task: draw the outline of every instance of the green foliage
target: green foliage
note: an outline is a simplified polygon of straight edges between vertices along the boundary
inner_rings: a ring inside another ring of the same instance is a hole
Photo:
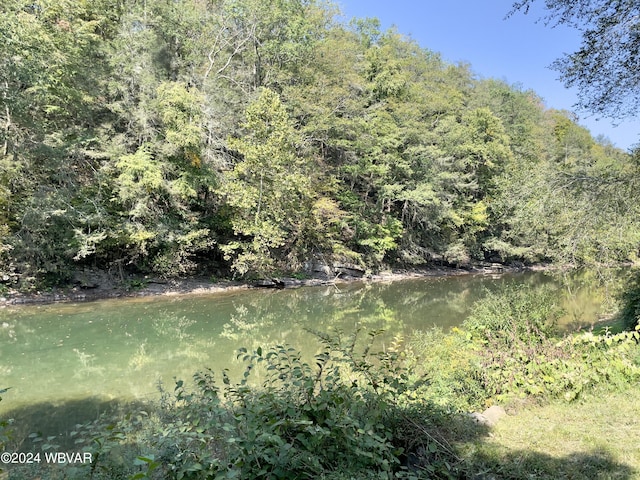
[[[559,72],[567,87],[578,87],[579,107],[595,114],[602,114],[617,118],[636,115],[640,99],[633,62],[637,55],[639,41],[636,34],[639,24],[638,19],[639,9],[637,4],[630,0],[621,1],[605,0],[585,0],[578,3],[568,0],[548,0],[544,3],[547,10],[545,21],[552,25],[569,25],[578,29],[582,35],[582,42],[577,51],[569,54],[553,63],[553,67]],[[536,0],[521,0],[513,3],[514,11],[521,10],[527,11]]]
[[[187,393],[182,382],[177,383],[172,409],[183,421],[177,422],[175,431],[169,426],[167,442],[157,445],[162,449],[171,446],[184,454],[175,456],[172,463],[162,465],[161,469],[178,472],[177,479],[188,472],[198,478],[214,475],[218,478],[315,478],[333,472],[387,472],[383,478],[390,478],[391,472],[399,468],[397,456],[400,452],[391,442],[392,432],[387,423],[384,404],[364,377],[348,379],[350,374],[344,370],[344,357],[327,346],[315,358],[313,367],[301,359],[301,354],[292,348],[282,346],[264,351],[260,348],[251,354],[241,348],[239,356],[247,365],[242,381],[236,385],[223,373],[221,385],[216,384],[212,371],[195,375],[198,391]],[[252,386],[252,377],[265,375],[261,389]]]
[[[359,224],[360,239],[358,240],[358,244],[366,249],[369,262],[376,262],[373,264],[378,264],[382,263],[385,256],[389,252],[394,250],[399,246],[397,242],[402,233],[402,225],[400,221],[396,219],[387,217],[379,224],[372,224],[368,222],[363,222]]]
[[[478,344],[478,353],[484,386],[487,396],[504,400],[516,397],[536,396],[547,397],[561,396],[568,400],[576,399],[583,391],[605,383],[611,387],[635,381],[640,373],[638,358],[638,332],[627,332],[615,335],[607,333],[599,336],[588,333],[558,337],[553,328],[560,313],[548,288],[539,288],[531,290],[509,288],[501,295],[491,294],[474,307],[474,313],[463,323],[474,343]]]
[[[640,324],[640,273],[633,271],[629,276],[625,289],[620,295],[619,301],[621,305],[618,315],[623,326],[628,330],[632,330]]]
[[[536,94],[496,80],[475,78],[469,66],[448,64],[438,55],[393,30],[383,31],[375,18],[340,25],[335,5],[310,0],[136,2],[66,0],[35,5],[25,0],[12,0],[0,6],[0,250],[2,269],[24,284],[64,284],[78,268],[126,269],[173,277],[210,269],[244,275],[264,275],[274,271],[298,271],[313,258],[358,264],[367,269],[385,268],[391,264],[445,262],[458,266],[480,260],[573,262],[578,264],[634,260],[639,243],[637,165],[632,156],[594,139],[569,113],[546,110]]]
[[[482,410],[488,397],[487,393],[484,387],[483,374],[480,364],[478,350],[471,340],[471,334],[455,327],[449,334],[435,328],[430,330],[415,332],[408,343],[409,352],[413,353],[417,358],[415,367],[415,372],[426,379],[426,383],[417,390],[416,395],[428,400],[439,406],[446,411],[456,413]]]
[[[247,134],[244,138],[232,140],[230,145],[243,157],[223,179],[220,193],[233,210],[232,225],[236,239],[221,247],[223,251],[235,270],[243,275],[248,272],[267,273],[275,267],[275,252],[281,248],[281,254],[295,256],[300,246],[305,240],[305,232],[311,221],[311,211],[315,196],[309,176],[309,161],[297,151],[296,133],[277,94],[269,89],[262,89],[259,97],[247,110],[245,127]]]
[[[557,294],[552,286],[545,286],[532,289],[528,286],[521,286],[509,286],[504,291],[496,292],[487,292],[486,298],[473,306],[471,315],[464,321],[463,328],[468,331],[481,342],[498,341],[508,347],[518,342],[533,343],[553,336],[557,321],[563,313],[556,303],[557,299]]]
[[[507,404],[515,400],[559,398],[570,402],[595,388],[613,390],[634,384],[640,377],[639,330],[612,334],[606,330],[598,335],[588,332],[574,334],[557,332],[553,327],[559,312],[546,287],[525,290],[511,287],[500,293],[491,293],[474,305],[472,314],[462,328],[454,328],[448,334],[438,330],[416,333],[409,343],[409,351],[420,358],[412,368],[417,375],[424,375],[428,383],[417,388],[416,394],[454,412],[480,411],[494,403]]]
[[[127,414],[119,421],[113,421],[107,416],[85,425],[78,425],[69,434],[76,448],[92,454],[93,463],[81,466],[69,474],[97,478],[170,478],[179,479],[220,478],[448,478],[456,472],[457,458],[444,439],[439,439],[434,423],[438,415],[411,393],[416,382],[403,362],[398,343],[383,352],[372,353],[378,333],[371,333],[367,342],[359,342],[357,333],[346,337],[339,333],[332,335],[318,333],[322,346],[309,364],[296,349],[285,346],[250,351],[239,349],[238,358],[246,365],[241,381],[233,381],[225,370],[219,378],[210,369],[195,374],[191,389],[180,379],[172,392],[163,390],[159,409],[151,406],[143,411]],[[415,452],[422,451],[430,460],[409,469],[400,461],[406,454],[405,447]],[[44,439],[35,433],[32,438],[44,451],[60,449],[54,438]],[[55,479],[55,466],[48,467],[51,475]],[[434,418],[420,417],[427,414]]]

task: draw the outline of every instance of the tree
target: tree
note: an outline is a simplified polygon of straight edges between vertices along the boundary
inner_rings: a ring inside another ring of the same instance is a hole
[[[91,177],[95,167],[94,160],[83,153],[95,143],[94,125],[104,117],[104,107],[100,105],[100,77],[106,70],[101,36],[112,21],[93,8],[102,3],[104,13],[111,10],[115,2],[83,2],[75,0],[50,1],[9,0],[0,6],[0,136],[0,201],[2,208],[0,236],[7,235],[6,245],[2,249],[10,248],[16,269],[26,277],[39,276],[54,281],[66,281],[69,274],[68,264],[75,254],[72,246],[75,227],[91,214],[91,203],[80,197],[81,184]]]
[[[577,87],[579,94],[579,107],[597,114],[618,118],[636,116],[640,105],[640,12],[640,3],[636,0],[544,0],[548,13],[545,18],[546,24],[567,25],[579,29],[582,33],[582,44],[578,50],[555,61],[552,67],[561,73],[561,78],[568,87]],[[514,3],[512,12],[521,11],[527,13],[536,0],[523,0]]]
[[[230,147],[242,157],[230,172],[225,172],[219,192],[231,210],[231,221],[234,237],[231,241],[221,247],[227,259],[232,261],[232,268],[242,275],[249,273],[268,274],[277,266],[277,257],[289,257],[291,265],[304,240],[304,233],[310,220],[314,196],[309,173],[309,161],[297,151],[300,140],[278,95],[268,88],[262,88],[258,99],[247,108],[244,126],[247,133],[244,137],[230,140]]]

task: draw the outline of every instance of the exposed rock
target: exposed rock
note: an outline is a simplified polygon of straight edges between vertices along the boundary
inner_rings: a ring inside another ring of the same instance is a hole
[[[468,414],[469,418],[479,425],[491,426],[491,425],[489,421],[483,414],[477,412],[473,412]]]
[[[490,422],[489,425],[491,426],[495,425],[501,418],[507,415],[507,414],[503,407],[497,405],[493,405],[486,410],[481,414]]]
[[[83,290],[91,290],[101,288],[113,288],[114,284],[116,283],[113,277],[105,271],[96,269],[86,268],[85,269],[76,271],[73,276],[72,281],[73,285]]]
[[[342,275],[344,276],[360,278],[364,276],[366,272],[362,267],[356,265],[350,264],[338,264],[334,265],[334,275]]]
[[[279,279],[279,281],[283,288],[296,288],[300,287],[304,285],[304,281],[299,279],[298,279],[286,277]]]
[[[297,288],[305,286],[314,286],[331,284],[333,282],[316,278],[306,279],[298,279],[290,277],[262,279],[253,282],[252,286],[260,288],[265,288],[286,289]]]
[[[507,415],[505,409],[499,406],[495,405],[488,408],[482,413],[475,412],[468,414],[471,419],[478,424],[490,427],[494,426],[501,418]]]
[[[284,286],[280,280],[276,279],[259,279],[253,283],[254,288],[255,287],[264,288],[284,288]]]
[[[325,278],[329,278],[332,277],[332,270],[331,266],[324,262],[319,260],[309,260],[304,263],[304,271],[312,275],[319,275]]]
[[[493,274],[497,274],[504,273],[508,269],[503,263],[493,262],[477,262],[473,264],[473,270],[478,271],[481,273]]]
[[[364,268],[358,265],[345,262],[337,262],[330,264],[318,259],[313,259],[305,262],[304,265],[304,271],[315,277],[319,276],[326,279],[334,279],[335,277],[350,278],[362,278],[366,272]]]

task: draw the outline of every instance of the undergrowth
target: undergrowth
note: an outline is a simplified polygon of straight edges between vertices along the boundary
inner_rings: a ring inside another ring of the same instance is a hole
[[[92,464],[63,468],[50,465],[12,470],[8,478],[241,479],[474,478],[481,466],[494,464],[484,457],[459,451],[456,445],[488,433],[464,414],[498,403],[505,405],[524,399],[574,401],[595,388],[611,392],[640,380],[640,332],[560,334],[555,328],[560,312],[546,287],[539,289],[509,288],[504,294],[491,294],[475,306],[472,314],[459,329],[418,332],[405,342],[399,337],[386,348],[376,347],[380,332],[371,332],[363,346],[356,334],[315,332],[320,347],[315,356],[307,356],[287,345],[238,351],[238,359],[245,366],[240,379],[233,379],[229,372],[204,370],[195,374],[192,383],[178,380],[172,389],[161,388],[160,402],[153,408],[138,410],[116,421],[105,416],[89,424],[78,425],[70,434],[77,448],[92,453]],[[59,448],[55,438],[39,439],[42,450]]]
[[[283,345],[251,352],[243,348],[238,351],[238,359],[246,365],[240,380],[235,382],[227,371],[219,373],[207,370],[196,373],[190,385],[179,379],[172,390],[161,388],[161,399],[156,409],[138,412],[114,423],[105,418],[86,425],[78,425],[72,433],[78,448],[92,453],[95,463],[75,468],[73,477],[54,468],[36,473],[43,478],[214,479],[243,479],[456,478],[459,461],[446,439],[439,434],[437,425],[446,423],[447,414],[424,402],[417,402],[413,391],[420,383],[404,364],[399,348],[392,346],[384,351],[372,352],[379,332],[372,332],[362,352],[355,348],[357,335],[327,334],[316,332],[322,349],[307,363],[299,350]],[[35,472],[23,470],[9,478],[27,478]],[[47,439],[44,449],[56,449],[55,439]]]
[[[448,334],[438,330],[417,333],[410,344],[413,349],[424,353],[425,360],[416,367],[430,380],[429,387],[423,390],[422,397],[459,412],[481,409],[496,403],[506,404],[523,399],[539,400],[561,398],[571,401],[596,386],[605,385],[612,390],[640,379],[640,329],[613,334],[606,329],[599,335],[588,331],[575,334],[559,334],[555,324],[563,313],[555,304],[548,286],[533,290],[519,287],[512,287],[500,294],[490,293],[474,306],[473,312],[460,328],[454,328]]]

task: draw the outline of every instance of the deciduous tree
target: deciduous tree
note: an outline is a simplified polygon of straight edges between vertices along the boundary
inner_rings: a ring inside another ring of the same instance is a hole
[[[555,62],[552,66],[558,71],[568,87],[577,87],[579,92],[579,106],[587,111],[616,118],[636,116],[640,105],[640,4],[635,0],[545,0],[544,4],[548,12],[545,18],[546,23],[566,25],[576,28],[582,32],[582,43],[577,51],[567,55]],[[513,3],[513,12],[520,10],[526,13],[536,0],[524,0]]]

